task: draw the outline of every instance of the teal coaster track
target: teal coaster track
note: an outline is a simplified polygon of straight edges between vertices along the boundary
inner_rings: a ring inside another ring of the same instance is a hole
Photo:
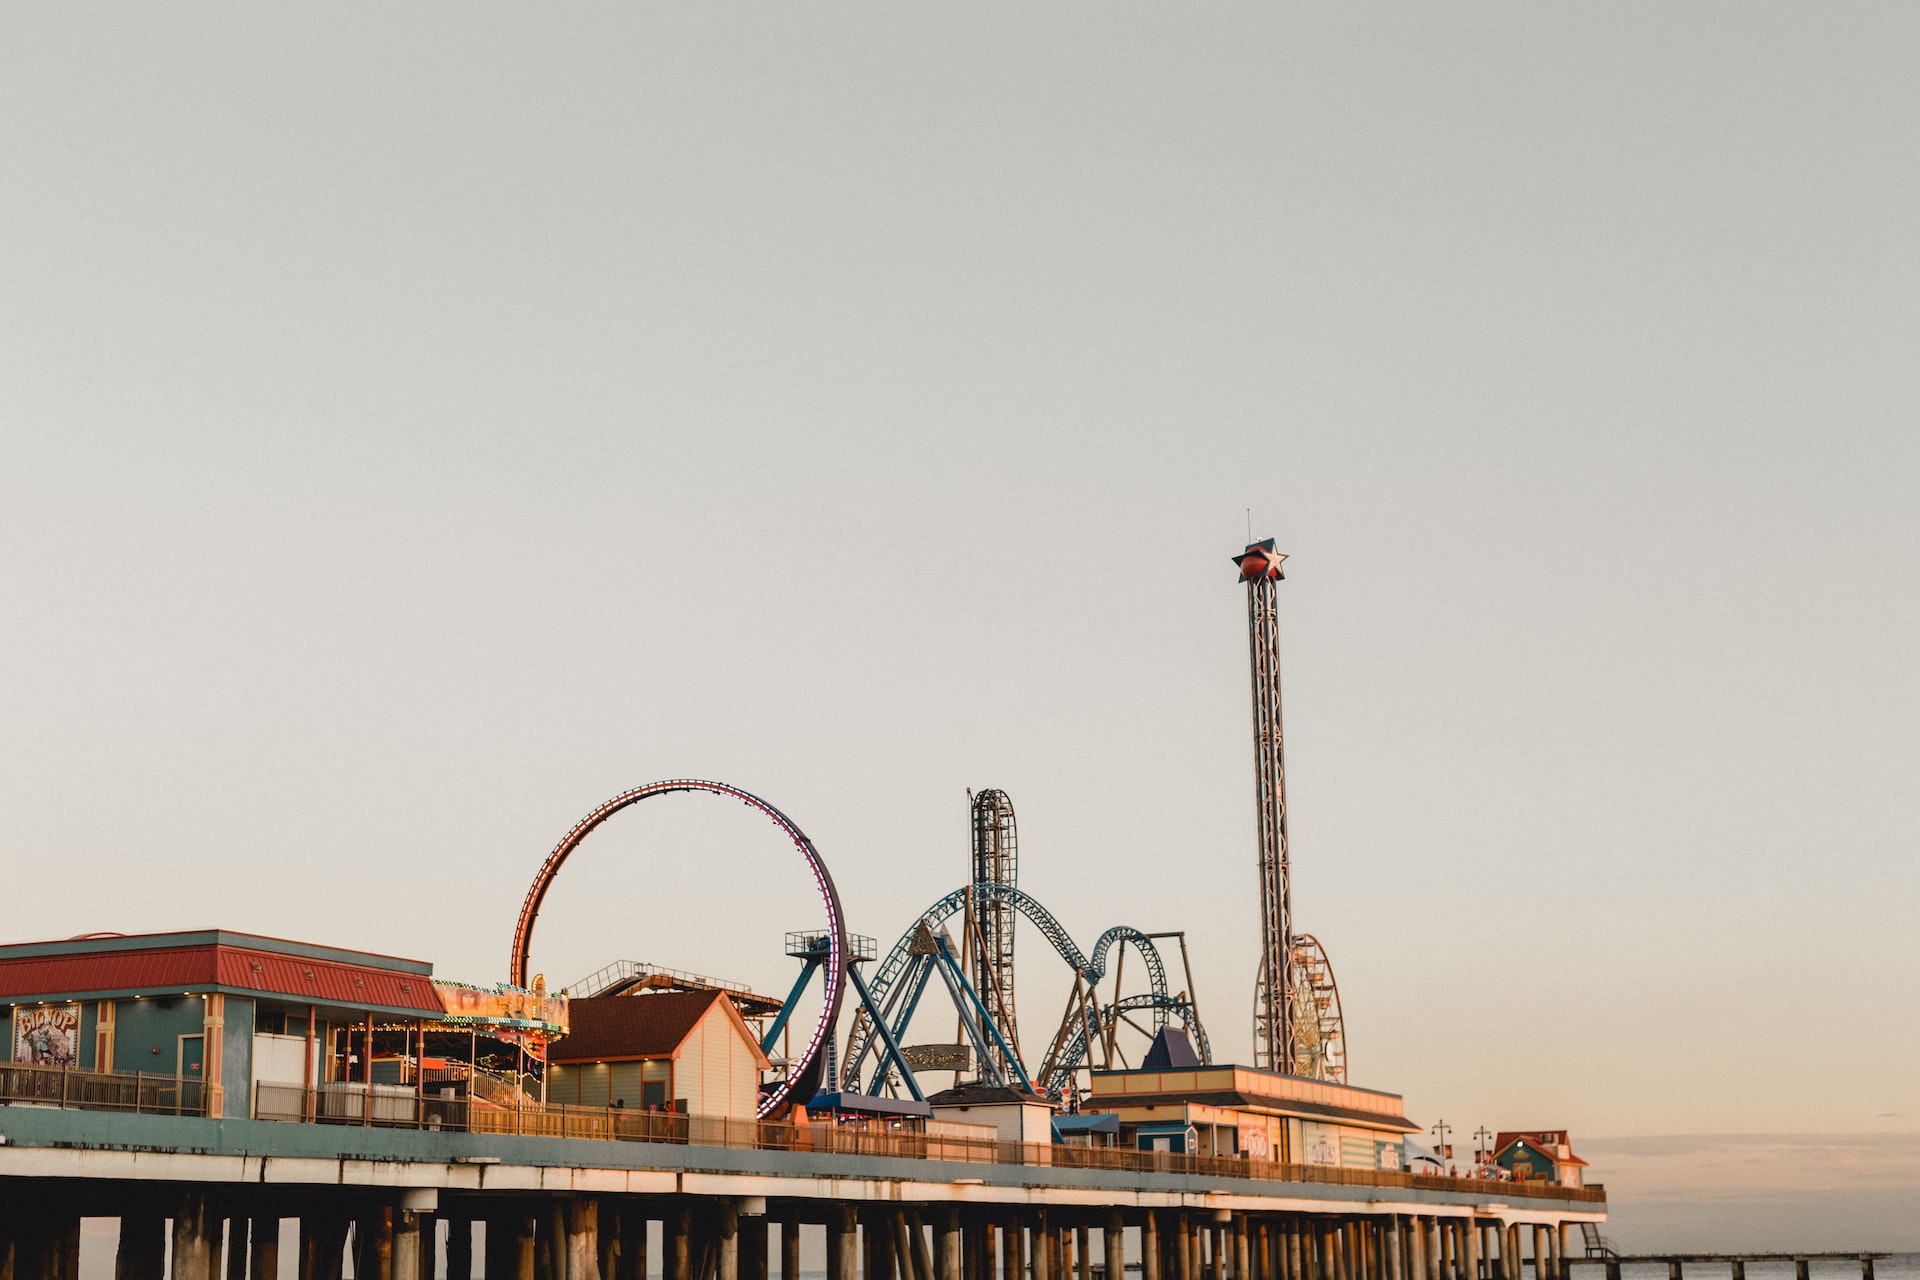
[[[1169,993],[1164,962],[1151,936],[1130,926],[1116,926],[1100,934],[1089,957],[1038,899],[1011,885],[983,882],[973,885],[975,916],[990,903],[1006,903],[1036,926],[1084,987],[1083,1014],[1048,1056],[1039,1079],[1032,1082],[1040,1091],[1055,1095],[1089,1059],[1088,1035],[1115,1024],[1130,1013],[1149,1012],[1154,1032],[1166,1028],[1177,1015],[1201,1060],[1212,1062],[1210,1046],[1190,1000]],[[939,899],[913,922],[867,980],[872,1005],[887,1026],[879,1027],[863,1002],[849,1034],[839,1081],[842,1091],[875,1095],[884,1088],[891,1059],[886,1043],[899,1044],[937,967],[925,937],[940,933],[945,922],[966,910],[970,890],[964,886]],[[1148,991],[1100,1004],[1096,994],[1115,946],[1132,945],[1142,958],[1148,975]],[[1009,1026],[990,1038],[1018,1045]],[[962,1022],[971,1036],[975,1034],[963,1009]],[[873,1068],[863,1090],[862,1080],[871,1059]]]

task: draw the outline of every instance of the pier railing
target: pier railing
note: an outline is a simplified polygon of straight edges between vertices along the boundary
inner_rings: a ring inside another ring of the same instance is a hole
[[[99,1073],[67,1067],[24,1064],[0,1064],[0,1102],[95,1110],[199,1116],[205,1112],[205,1094],[202,1080],[144,1073]]]
[[[257,1084],[253,1116],[262,1120],[327,1123],[459,1132],[923,1159],[964,1163],[1187,1174],[1226,1179],[1474,1192],[1490,1199],[1551,1199],[1604,1203],[1603,1187],[1569,1188],[1543,1182],[1493,1182],[1417,1174],[1102,1147],[973,1139],[908,1131],[846,1128],[825,1120],[802,1125],[619,1108],[594,1108],[557,1104],[495,1105],[462,1097],[437,1097],[390,1086],[333,1083],[313,1090],[291,1085]]]

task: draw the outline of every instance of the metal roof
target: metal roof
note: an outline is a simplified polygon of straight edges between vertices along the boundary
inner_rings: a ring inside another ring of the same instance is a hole
[[[199,929],[142,934],[97,933],[61,940],[0,944],[0,960],[17,957],[73,955],[211,945],[234,946],[304,958],[358,964],[427,976],[432,974],[432,964],[418,960],[221,929]]]
[[[38,946],[0,948],[0,1002],[21,1003],[136,996],[215,993],[282,998],[292,1002],[411,1017],[439,1017],[445,1011],[429,979],[414,970],[381,967],[383,957],[365,956],[365,962],[348,962],[213,941],[132,948],[117,946],[94,951],[75,948],[93,940],[77,940],[52,952]],[[325,948],[304,948],[312,953],[348,955]],[[152,935],[151,940],[208,935]],[[215,935],[234,942],[248,935]],[[99,939],[122,944],[130,939]]]

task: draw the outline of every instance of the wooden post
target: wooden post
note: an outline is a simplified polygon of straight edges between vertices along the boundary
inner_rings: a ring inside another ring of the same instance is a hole
[[[832,1255],[829,1280],[859,1280],[857,1273],[859,1250],[857,1214],[852,1205],[841,1204],[835,1207],[838,1219],[829,1223],[829,1251]]]
[[[917,1280],[913,1247],[909,1236],[911,1229],[906,1213],[901,1210],[894,1210],[883,1217],[887,1235],[881,1246],[890,1251],[900,1280]]]
[[[389,1263],[392,1280],[422,1280],[421,1253],[421,1215],[415,1211],[399,1208],[392,1211],[392,1225],[389,1240]]]
[[[279,1248],[281,1221],[277,1215],[270,1213],[253,1218],[250,1231],[251,1239],[248,1280],[279,1280]]]
[[[175,1280],[215,1280],[210,1273],[209,1222],[207,1199],[204,1193],[188,1191],[181,1195],[174,1215],[171,1277]]]
[[[599,1268],[599,1201],[595,1196],[573,1197],[564,1203],[562,1221],[565,1234],[563,1280],[603,1280]]]
[[[1010,1215],[1003,1227],[1002,1267],[1004,1280],[1025,1280],[1026,1258],[1024,1226],[1018,1213]]]
[[[446,1268],[446,1280],[473,1280],[473,1219],[464,1213],[447,1217]],[[254,1280],[274,1280],[274,1276],[268,1275]]]
[[[114,1280],[163,1280],[166,1256],[165,1224],[161,1214],[148,1210],[122,1215]],[[0,1242],[0,1251],[12,1251],[11,1237]]]
[[[664,1263],[668,1271],[663,1280],[691,1280],[691,1254],[692,1208],[683,1202],[669,1209],[663,1222],[665,1237],[663,1243]]]
[[[227,1236],[224,1271],[227,1280],[247,1280],[248,1248],[248,1218],[241,1216],[228,1217],[226,1225]]]
[[[739,1280],[738,1251],[738,1235],[739,1227],[737,1202],[730,1197],[723,1197],[719,1202],[717,1241],[717,1280]],[[568,1280],[578,1280],[574,1276]]]
[[[515,1280],[535,1280],[538,1263],[538,1243],[537,1218],[532,1212],[523,1212],[516,1215],[514,1220],[515,1232],[513,1259]]]
[[[928,1244],[925,1222],[917,1211],[908,1210],[906,1214],[909,1236],[910,1252],[915,1280],[934,1280],[934,1260]]]
[[[318,1224],[312,1215],[302,1215],[297,1221],[296,1265],[298,1280],[318,1280],[320,1265],[320,1252],[318,1236]]]
[[[620,1205],[613,1201],[605,1201],[601,1206],[597,1245],[597,1265],[601,1280],[619,1280],[620,1259],[625,1223]]]
[[[949,1205],[943,1208],[939,1222],[935,1280],[963,1280],[964,1251],[960,1213],[957,1206]]]
[[[514,1271],[511,1246],[516,1233],[498,1210],[485,1216],[486,1227],[483,1234],[481,1267],[483,1275],[490,1278],[496,1275],[511,1277]]]

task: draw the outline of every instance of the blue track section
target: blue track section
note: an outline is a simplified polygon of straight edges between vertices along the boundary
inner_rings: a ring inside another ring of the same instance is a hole
[[[1177,1013],[1202,1060],[1211,1062],[1210,1045],[1189,1003],[1176,1001],[1168,989],[1164,963],[1151,937],[1127,925],[1109,928],[1097,938],[1090,957],[1081,950],[1057,919],[1036,899],[1017,887],[989,882],[973,885],[976,907],[991,901],[1007,901],[1040,931],[1060,957],[1093,990],[1106,975],[1109,957],[1117,945],[1132,944],[1145,963],[1150,990],[1101,1008],[1104,1020],[1126,1012],[1149,1011],[1155,1031],[1168,1026],[1171,1016]],[[966,908],[969,891],[965,886],[942,897],[915,919],[867,980],[875,1008],[885,1009],[893,1039],[903,1035],[927,982],[927,966],[917,963],[911,947],[922,925],[932,932]],[[842,1089],[861,1092],[860,1077],[876,1045],[876,1028],[871,1017],[864,1017],[856,1024],[841,1075]],[[1088,1048],[1083,1027],[1070,1041],[1052,1078],[1037,1082],[1043,1090],[1055,1091],[1070,1071],[1085,1061]],[[877,1093],[885,1074],[884,1061],[876,1066],[865,1093]]]

